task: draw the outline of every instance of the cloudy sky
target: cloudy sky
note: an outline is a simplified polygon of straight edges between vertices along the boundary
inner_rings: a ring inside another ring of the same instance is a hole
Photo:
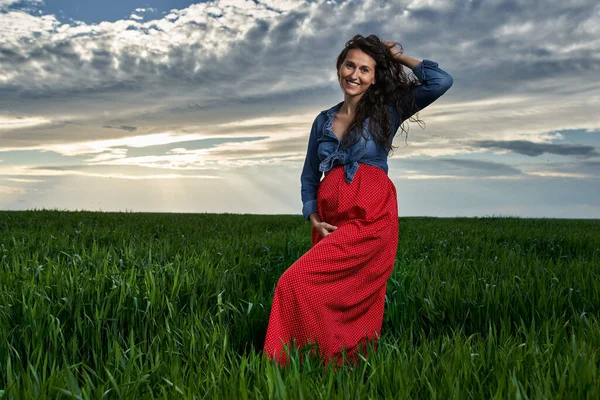
[[[72,0],[0,0],[0,209],[51,209],[121,211],[271,213],[301,214],[300,175],[311,125],[317,114],[344,99],[335,80],[335,58],[347,40],[355,34],[376,34],[385,40],[402,42],[407,54],[436,61],[455,78],[453,87],[441,98],[418,115],[427,125],[410,124],[408,139],[396,137],[397,151],[389,158],[390,175],[398,191],[400,215],[459,216],[510,215],[528,217],[600,218],[600,5],[592,0],[403,0],[389,1],[219,0],[199,3],[186,0],[109,0],[84,2]]]

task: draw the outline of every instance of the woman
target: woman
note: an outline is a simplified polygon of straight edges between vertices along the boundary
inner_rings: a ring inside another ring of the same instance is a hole
[[[334,358],[339,365],[343,349],[351,360],[368,341],[378,339],[382,324],[387,281],[393,270],[398,240],[398,212],[395,186],[388,176],[387,156],[393,148],[392,139],[403,122],[441,96],[453,83],[451,76],[439,68],[437,63],[429,60],[420,61],[403,54],[402,49],[393,42],[382,41],[375,35],[364,37],[358,35],[348,41],[337,59],[337,77],[344,96],[344,101],[320,113],[314,121],[308,142],[308,149],[301,177],[301,195],[303,203],[303,216],[312,223],[312,248],[281,275],[276,288],[264,348],[265,354],[282,364],[288,361],[287,347],[293,345],[299,348],[315,342],[325,363]],[[418,81],[410,80],[403,70],[403,66],[411,68]]]

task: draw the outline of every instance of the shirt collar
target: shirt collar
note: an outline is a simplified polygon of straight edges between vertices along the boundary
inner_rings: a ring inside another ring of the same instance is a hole
[[[328,109],[326,114],[330,119],[334,117],[335,112],[337,112],[343,103],[343,101]]]

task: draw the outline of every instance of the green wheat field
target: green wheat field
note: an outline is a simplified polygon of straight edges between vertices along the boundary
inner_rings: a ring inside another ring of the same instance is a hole
[[[587,399],[600,399],[600,220],[561,220],[505,218],[400,218],[400,243],[394,272],[388,283],[385,319],[378,351],[354,365],[334,369],[313,358],[294,356],[290,365],[280,369],[261,355],[274,288],[281,273],[310,248],[310,224],[299,216],[269,216],[218,214],[161,214],[39,211],[0,212],[0,399],[110,398],[353,399],[375,398],[424,399]]]

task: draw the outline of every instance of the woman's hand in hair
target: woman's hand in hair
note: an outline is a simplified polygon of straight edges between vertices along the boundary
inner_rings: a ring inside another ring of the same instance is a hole
[[[337,226],[332,225],[325,222],[321,221],[318,215],[318,213],[312,213],[310,216],[310,220],[312,224],[312,225],[319,234],[323,237],[324,237],[331,233],[337,229]]]
[[[388,48],[392,56],[395,57],[399,54],[403,54],[403,49],[401,45],[400,44],[396,42],[385,41],[381,40]]]
[[[391,55],[403,65],[411,69],[417,67],[422,61],[406,55],[402,47],[399,43],[395,42],[386,41],[382,41],[389,49]]]

